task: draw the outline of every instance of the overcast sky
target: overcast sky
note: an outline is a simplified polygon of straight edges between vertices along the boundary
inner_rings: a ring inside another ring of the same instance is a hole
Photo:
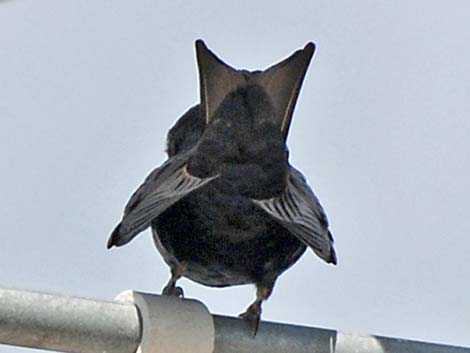
[[[148,230],[122,249],[107,250],[105,245],[110,231],[120,219],[129,196],[149,172],[164,160],[166,131],[182,113],[199,99],[193,40],[201,38],[224,60],[236,68],[262,69],[280,60],[312,40],[318,45],[300,96],[288,140],[292,163],[304,172],[326,209],[336,241],[338,267],[326,265],[310,252],[280,278],[271,298],[264,306],[263,319],[320,327],[470,346],[470,21],[470,1],[286,1],[282,2],[262,1],[114,1],[13,0],[0,2],[0,223],[2,227],[0,286],[38,290],[110,300],[126,288],[159,293],[168,278],[168,269],[154,248]],[[186,296],[201,299],[214,314],[238,315],[253,300],[254,290],[249,286],[213,290],[183,279]],[[0,352],[22,352],[27,350],[0,346]]]

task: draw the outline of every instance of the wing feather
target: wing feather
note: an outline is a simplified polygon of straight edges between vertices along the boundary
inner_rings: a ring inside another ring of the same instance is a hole
[[[283,194],[277,197],[263,200],[252,199],[256,204],[281,223],[290,232],[294,235],[301,241],[308,246],[321,258],[327,262],[337,264],[336,254],[333,245],[334,240],[328,228],[328,222],[327,217],[318,199],[308,185],[303,175],[296,168],[291,167],[288,174],[287,186]]]
[[[150,226],[151,222],[169,207],[188,194],[204,185],[217,177],[218,175],[206,178],[200,178],[190,175],[187,169],[187,154],[171,158],[158,168],[151,172],[142,185],[133,194],[125,208],[123,219],[113,231],[108,241],[108,248],[115,246],[121,246],[129,242],[138,234]]]

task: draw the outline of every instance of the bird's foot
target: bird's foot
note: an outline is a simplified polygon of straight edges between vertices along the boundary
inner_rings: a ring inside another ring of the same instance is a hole
[[[171,265],[171,277],[167,284],[164,288],[162,292],[163,295],[174,296],[182,298],[184,298],[184,292],[182,288],[176,286],[177,281],[181,278],[186,268],[186,264],[184,263],[175,263]]]
[[[255,337],[257,333],[259,327],[261,314],[261,303],[256,302],[252,304],[251,304],[244,313],[240,314],[239,317],[245,320],[252,326],[253,332],[253,337]]]
[[[162,293],[163,295],[174,296],[182,298],[184,298],[184,292],[182,288],[174,285],[168,285],[163,289]]]

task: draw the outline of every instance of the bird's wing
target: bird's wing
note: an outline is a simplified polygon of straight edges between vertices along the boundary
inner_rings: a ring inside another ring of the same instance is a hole
[[[149,227],[152,221],[169,207],[188,194],[204,185],[217,177],[218,175],[206,178],[201,178],[190,175],[186,168],[187,166],[187,154],[175,156],[171,158],[158,168],[152,171],[141,186],[135,191],[125,208],[123,219],[113,231],[108,241],[108,248],[115,246],[121,246],[129,242],[139,233]]]
[[[262,200],[253,200],[256,204],[278,221],[291,233],[308,246],[321,258],[327,262],[336,264],[336,254],[333,245],[334,240],[328,228],[328,221],[325,212],[302,174],[294,168],[290,167],[286,188],[283,194],[273,198]]]

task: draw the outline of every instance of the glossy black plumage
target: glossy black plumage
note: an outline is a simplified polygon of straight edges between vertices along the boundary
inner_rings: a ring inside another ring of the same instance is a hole
[[[184,276],[204,285],[219,287],[251,283],[257,285],[257,299],[242,316],[257,323],[261,313],[261,303],[270,295],[277,277],[298,260],[308,245],[326,262],[337,263],[333,243],[324,211],[302,175],[288,163],[288,152],[285,141],[299,90],[314,48],[312,43],[280,63],[262,72],[237,71],[225,64],[208,50],[200,40],[196,43],[201,82],[201,104],[190,109],[169,131],[167,144],[168,160],[149,175],[144,183],[134,194],[126,207],[122,221],[114,230],[108,242],[108,247],[123,245],[147,227],[152,227],[155,244],[172,270],[172,277],[164,290],[165,294],[182,294],[176,283],[177,279]]]

